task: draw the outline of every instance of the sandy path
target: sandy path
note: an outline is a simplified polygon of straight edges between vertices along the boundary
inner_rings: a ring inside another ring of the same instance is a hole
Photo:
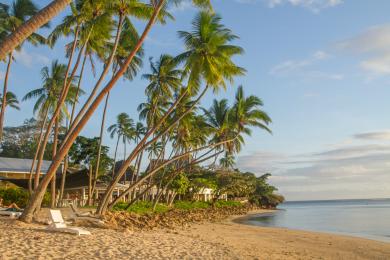
[[[27,225],[20,222],[10,221],[3,218],[0,222],[0,259],[139,259],[293,259],[390,259],[390,243],[386,243],[363,239],[344,236],[290,230],[286,229],[254,227],[234,223],[229,220],[219,223],[207,223],[194,225],[187,229],[174,231],[161,230],[146,232],[117,231],[111,230],[87,228],[93,235],[77,237],[73,235],[45,232],[44,226],[34,225]]]

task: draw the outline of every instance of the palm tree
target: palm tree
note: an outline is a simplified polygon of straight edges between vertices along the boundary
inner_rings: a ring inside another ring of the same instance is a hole
[[[6,97],[6,106],[8,106],[17,110],[20,110],[19,103],[19,102],[15,94],[11,92],[7,92]],[[0,95],[0,102],[2,102],[2,95]]]
[[[38,117],[45,122],[47,121],[49,115],[53,115],[58,105],[58,98],[61,93],[67,69],[66,65],[61,64],[56,59],[52,64],[50,68],[46,66],[41,70],[41,74],[43,83],[42,87],[33,90],[29,92],[23,97],[23,101],[31,99],[36,99],[36,102],[33,108],[33,112],[38,114]],[[69,116],[67,105],[70,105],[73,100],[77,88],[75,87],[76,78],[74,78],[70,85],[70,89],[66,98],[66,103],[61,108],[61,113],[56,122],[54,127],[53,148],[53,157],[55,154],[57,149],[59,129],[61,121],[64,117]],[[40,148],[39,146],[41,142],[38,142],[38,145],[34,160],[32,165],[30,174],[32,174],[36,158],[37,159]],[[39,172],[37,171],[35,175],[34,181],[35,189],[39,182]],[[53,198],[55,198],[55,180],[53,177],[52,188]],[[42,141],[42,136],[40,136],[39,141]],[[52,206],[54,206],[54,200],[52,200]],[[46,126],[42,123],[42,127]],[[44,133],[41,130],[41,135]]]
[[[52,177],[55,173],[62,161],[71,147],[77,136],[81,131],[104,98],[107,94],[114,86],[119,79],[125,72],[127,68],[132,61],[135,55],[141,47],[153,26],[158,19],[161,10],[166,6],[166,2],[163,0],[153,1],[153,12],[139,40],[126,59],[123,65],[120,69],[106,85],[93,101],[78,122],[77,126],[68,133],[59,152],[57,153],[55,158],[49,168],[38,189],[33,194],[20,219],[27,222],[31,222],[34,212],[41,204],[46,189]],[[103,207],[99,207],[98,212],[102,213],[105,209],[107,205],[107,199],[112,191],[112,187],[110,185],[108,192],[108,196],[105,196],[102,202]],[[208,0],[192,0],[197,5],[205,6]],[[179,2],[178,0],[173,2]],[[129,165],[123,165],[127,167]]]
[[[230,154],[232,153],[225,152],[225,156],[221,158],[219,162],[220,162],[220,165],[225,169],[229,169],[233,168],[233,167],[235,164],[235,159],[234,155]]]
[[[184,75],[188,77],[188,85],[192,95],[197,92],[203,80],[206,85],[206,89],[210,87],[217,91],[221,87],[225,89],[227,85],[225,81],[233,82],[234,77],[243,75],[246,71],[233,63],[232,56],[243,54],[243,50],[240,46],[231,45],[231,42],[238,37],[223,25],[221,25],[221,16],[205,11],[201,11],[195,18],[192,23],[192,32],[183,31],[179,31],[179,37],[183,39],[186,51],[175,58],[176,62],[184,62]]]
[[[115,168],[117,153],[118,148],[120,139],[122,138],[125,148],[125,142],[129,139],[127,139],[129,135],[130,129],[134,128],[134,121],[130,118],[128,114],[124,113],[120,113],[117,117],[116,123],[108,127],[108,129],[107,129],[110,134],[111,139],[112,138],[116,138],[114,137],[117,136],[117,141],[115,150],[114,155],[114,160],[112,176],[116,175],[115,174]]]
[[[12,52],[16,47],[20,45],[29,37],[35,33],[38,29],[46,24],[61,11],[73,0],[54,0],[48,5],[44,8],[38,12],[35,12],[27,22],[25,21],[17,26],[13,32],[4,40],[0,46],[0,59],[4,59],[8,53]]]
[[[37,13],[37,8],[35,4],[30,0],[15,0],[11,6],[4,4],[0,4],[0,19],[2,26],[2,30],[0,34],[0,40],[3,45],[5,38],[15,31],[17,27],[24,23],[27,19]],[[0,115],[0,141],[2,136],[4,121],[5,112],[7,105],[6,94],[8,91],[8,81],[10,70],[11,64],[14,58],[13,55],[13,51],[11,51],[8,56],[7,68],[6,70],[3,88],[2,99],[2,103]],[[32,44],[36,45],[45,43],[45,38],[37,33],[32,33],[26,40]],[[22,42],[14,48],[18,51],[22,48]]]

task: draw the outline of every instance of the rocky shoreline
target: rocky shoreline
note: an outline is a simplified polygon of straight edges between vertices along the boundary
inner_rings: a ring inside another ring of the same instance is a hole
[[[251,211],[261,209],[250,205],[246,205],[241,207],[229,207],[215,208],[197,209],[185,210],[173,209],[163,213],[148,214],[140,215],[134,213],[123,211],[117,211],[109,212],[105,217],[104,221],[107,228],[116,229],[143,230],[151,230],[159,228],[164,228],[173,229],[179,227],[186,227],[193,223],[208,222],[213,222],[225,219],[232,216],[240,216],[248,214]]]

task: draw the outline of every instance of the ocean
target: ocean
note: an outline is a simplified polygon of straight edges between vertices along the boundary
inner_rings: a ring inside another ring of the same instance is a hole
[[[253,216],[244,221],[245,224],[274,227],[281,227],[300,230],[325,232],[337,234],[341,234],[372,239],[382,241],[390,242],[390,199],[360,199],[358,200],[338,200],[286,202],[278,206],[279,210],[273,213]]]

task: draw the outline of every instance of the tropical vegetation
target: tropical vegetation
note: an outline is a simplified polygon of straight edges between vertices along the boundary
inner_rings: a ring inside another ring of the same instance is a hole
[[[27,121],[20,127],[5,127],[0,155],[5,156],[32,159],[29,183],[30,196],[20,220],[30,222],[39,210],[51,182],[51,208],[61,204],[68,166],[88,169],[90,180],[89,204],[96,204],[96,214],[105,215],[110,210],[149,208],[154,211],[173,206],[181,208],[233,205],[239,202],[219,202],[221,198],[234,201],[240,199],[261,206],[274,206],[283,201],[282,196],[275,194],[276,188],[268,184],[268,174],[258,177],[252,173],[243,173],[234,168],[236,155],[243,149],[246,137],[256,130],[270,131],[271,119],[263,109],[263,102],[259,97],[245,94],[245,87],[236,85],[235,78],[245,75],[246,71],[236,63],[236,57],[243,54],[244,50],[234,42],[239,38],[222,23],[222,18],[214,12],[209,0],[192,0],[193,5],[200,9],[192,22],[191,30],[177,32],[184,49],[182,53],[161,54],[158,58],[149,58],[150,72],[138,75],[144,63],[144,42],[157,22],[163,25],[174,20],[170,6],[182,4],[180,0],[162,0],[140,1],[136,0],[92,1],[81,0],[67,1],[54,1],[40,11],[32,0],[16,0],[12,6],[1,5],[0,20],[0,56],[8,55],[0,118],[0,138],[2,134],[2,123],[6,106],[18,109],[17,97],[8,91],[9,71],[14,52],[20,50],[24,40],[34,44],[45,44],[53,48],[61,37],[68,42],[64,50],[67,63],[63,64],[56,60],[41,70],[42,86],[28,86],[33,88],[21,100],[35,100],[34,110],[35,118]],[[122,77],[131,88],[134,77],[141,77],[145,83],[145,101],[138,105],[139,118],[131,118],[126,110],[119,114],[112,125],[106,126],[106,114],[110,107],[110,93]],[[105,104],[97,137],[87,137],[79,135],[101,104]],[[65,5],[70,5],[61,21],[45,38],[37,33],[40,27],[45,26]],[[227,99],[213,100],[211,107],[203,107],[202,100],[208,92],[216,93],[221,91],[237,92],[232,103]],[[213,190],[213,200],[206,204],[196,203],[196,195],[205,187]],[[90,200],[98,180],[106,184],[105,194],[96,201]],[[85,88],[86,65],[90,66],[95,81],[90,88]],[[109,155],[109,147],[105,146],[104,132],[115,140],[113,159]],[[43,178],[39,178],[43,159],[51,159],[51,165]],[[61,187],[57,192],[56,179],[58,168],[64,164]],[[115,188],[121,181],[128,187],[112,199]],[[146,23],[144,29],[138,33],[134,21]],[[131,179],[126,178],[131,171]],[[80,102],[83,93],[86,97]]]

